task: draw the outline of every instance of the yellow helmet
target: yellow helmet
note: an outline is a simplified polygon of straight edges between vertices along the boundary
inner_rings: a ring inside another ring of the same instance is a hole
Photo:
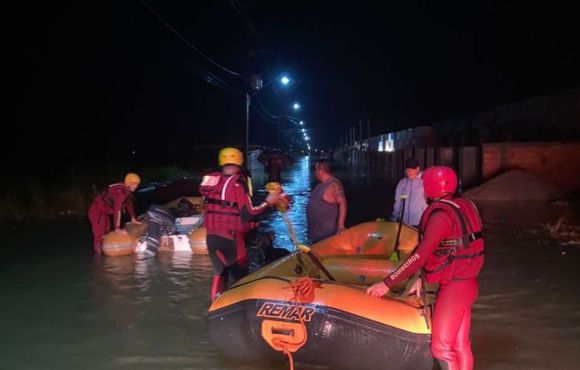
[[[124,183],[124,184],[128,186],[131,184],[136,183],[134,184],[139,184],[141,181],[140,177],[137,174],[133,173],[129,173],[125,176]]]
[[[218,161],[220,166],[229,165],[227,164],[232,164],[240,166],[243,164],[243,153],[237,148],[228,147],[220,150],[218,157]]]

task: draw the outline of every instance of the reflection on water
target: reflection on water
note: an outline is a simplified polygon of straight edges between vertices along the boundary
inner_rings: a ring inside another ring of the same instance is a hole
[[[287,214],[288,219],[293,226],[299,243],[306,243],[307,238],[306,211],[306,207],[309,198],[311,182],[311,175],[309,157],[301,157],[283,177],[283,189],[292,199],[292,205]],[[294,248],[287,227],[278,211],[272,212],[261,224],[261,230],[267,232],[274,232],[276,237],[274,244],[276,248],[284,248],[293,252]]]
[[[205,320],[209,303],[209,288],[212,272],[208,256],[202,255],[161,253],[156,259],[140,261],[131,256],[112,258],[93,258],[88,222],[66,222],[28,226],[8,232],[2,237],[3,257],[0,262],[0,369],[53,369],[57,370],[88,369],[110,370],[125,369],[148,369],[282,370],[288,368],[286,363],[239,364],[226,361],[217,355],[208,337]],[[550,207],[525,208],[506,205],[481,205],[486,225],[486,260],[480,281],[480,297],[474,307],[472,337],[477,369],[511,370],[522,369],[576,369],[580,360],[580,287],[577,283],[580,249],[555,245],[549,241],[523,237],[513,231],[519,228],[533,228],[548,218],[558,217],[558,210]],[[387,214],[394,187],[384,179],[341,171],[336,174],[344,182],[349,203],[349,219],[352,224]],[[285,189],[295,200],[290,216],[301,242],[306,239],[305,205],[313,179],[307,159],[301,159],[283,176]],[[280,215],[272,214],[264,224],[277,233],[277,246],[288,248],[292,245]],[[308,370],[306,366],[297,364],[296,370]]]

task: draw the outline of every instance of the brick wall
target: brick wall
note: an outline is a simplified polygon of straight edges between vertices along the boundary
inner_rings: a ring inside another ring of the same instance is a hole
[[[550,182],[564,189],[580,188],[580,143],[500,143],[498,144],[482,144],[482,172],[483,178],[487,179],[508,169],[520,169],[529,171],[543,177]]]

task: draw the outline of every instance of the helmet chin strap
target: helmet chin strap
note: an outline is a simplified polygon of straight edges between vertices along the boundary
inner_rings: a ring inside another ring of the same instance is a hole
[[[439,201],[447,197],[451,197],[454,195],[451,193],[446,193],[440,197],[435,198],[431,198],[426,195],[425,196],[427,204],[430,204],[434,202],[435,201]]]

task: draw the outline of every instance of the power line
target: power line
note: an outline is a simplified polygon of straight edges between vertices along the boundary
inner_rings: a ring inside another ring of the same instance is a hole
[[[161,22],[192,49],[207,60],[216,66],[225,71],[236,76],[240,76],[242,75],[222,66],[200,50],[194,45],[190,42],[184,37],[173,27],[150,5],[144,0],[141,0],[141,3],[148,8],[151,13],[157,17],[160,22]]]
[[[271,118],[276,120],[280,118],[280,116],[277,116],[272,114],[267,110],[259,99],[258,96],[256,96],[254,97],[263,111],[264,112]]]
[[[283,114],[275,115],[269,112],[261,101],[258,97],[258,96],[253,97],[255,98],[262,111],[262,113],[265,113],[271,119],[279,120],[280,119],[286,119],[287,121],[297,125],[301,122],[298,118]],[[299,127],[295,130],[299,130],[306,127]],[[262,118],[264,118],[264,114],[261,114]],[[260,112],[259,111],[255,109],[256,112]]]
[[[242,96],[244,95],[241,91],[234,87],[230,85],[215,74],[203,66],[196,63],[196,74],[202,79],[208,83],[213,85],[223,90],[224,91],[237,96]],[[143,4],[148,7],[151,12],[163,23],[179,37],[183,41],[195,51],[200,53],[200,51],[180,34],[159,15],[149,4],[142,0]],[[209,60],[214,64],[223,69],[223,67],[216,63],[210,58]],[[202,52],[201,55],[207,58]]]
[[[199,76],[205,81],[231,94],[238,96],[245,96],[242,92],[234,87],[228,84],[217,76],[203,67],[198,65],[197,68],[201,70],[205,74],[198,73]]]
[[[263,37],[262,36],[257,30],[255,24],[251,19],[246,13],[243,8],[243,7],[239,2],[238,0],[230,0],[230,3],[234,9],[242,19],[242,20],[248,29],[255,35],[259,37]]]

